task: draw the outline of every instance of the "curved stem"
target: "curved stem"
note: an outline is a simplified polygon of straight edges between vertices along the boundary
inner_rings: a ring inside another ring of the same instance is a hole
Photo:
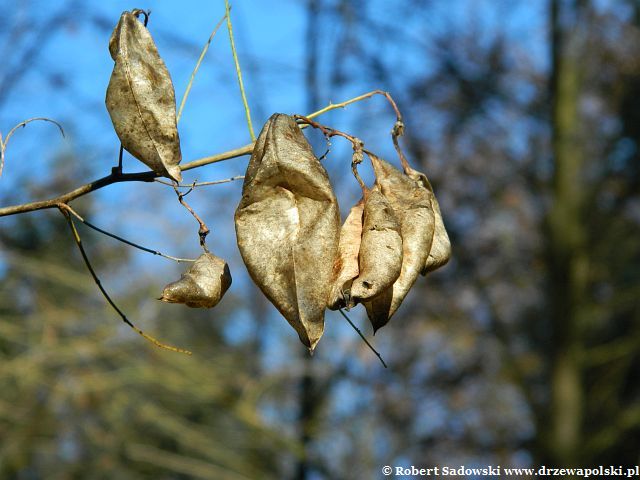
[[[125,239],[119,236],[102,229],[94,225],[82,217],[72,208],[66,204],[62,203],[58,205],[58,207],[67,211],[73,215],[77,219],[88,227],[103,234],[128,245],[146,252],[156,255],[178,262],[194,262],[194,259],[188,259],[180,258],[168,255],[156,250],[153,250]]]
[[[91,275],[102,294],[112,308],[116,311],[123,321],[144,338],[161,348],[180,353],[190,355],[193,353],[188,350],[165,344],[150,335],[147,334],[133,324],[111,298],[104,287],[103,287],[99,278],[94,270],[85,250],[78,232],[72,219],[68,211],[63,208],[59,209],[67,221],[72,233],[75,242],[80,252],[84,262]]]

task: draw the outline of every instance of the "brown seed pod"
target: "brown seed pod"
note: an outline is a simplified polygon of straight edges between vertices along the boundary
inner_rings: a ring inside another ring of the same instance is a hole
[[[107,90],[105,102],[115,130],[124,148],[158,174],[180,182],[182,177],[179,165],[181,158],[180,142],[177,129],[175,95],[174,88],[168,70],[159,55],[153,40],[147,28],[138,20],[133,12],[124,11],[110,38],[109,49],[115,64]]]
[[[170,303],[183,303],[190,307],[210,308],[216,306],[232,283],[232,279],[227,263],[222,259],[210,253],[204,253],[194,262],[178,281],[168,284],[163,290],[160,300]]]
[[[424,275],[439,268],[447,263],[451,256],[451,245],[442,217],[440,208],[432,187],[426,175],[413,169],[409,168],[404,171],[409,177],[418,182],[432,193],[432,205],[435,215],[435,225],[432,245],[424,269],[420,272]]]
[[[236,234],[241,255],[253,280],[297,332],[302,342],[313,351],[324,330],[324,313],[332,284],[333,266],[338,246],[340,222],[338,205],[326,171],[317,159],[302,132],[291,116],[275,113],[265,124],[256,143],[246,172],[241,200],[235,214]]]
[[[375,185],[365,196],[362,236],[359,253],[359,262],[360,272],[358,276],[353,282],[351,290],[351,295],[355,303],[370,300],[392,285],[398,278],[401,272],[403,253],[403,242],[400,229],[400,224],[389,202],[381,192],[379,186]]]
[[[435,217],[431,199],[432,193],[417,182],[401,172],[390,164],[374,155],[369,153],[376,177],[376,182],[398,217],[403,241],[402,246],[403,255],[401,272],[398,278],[390,288],[370,301],[364,303],[370,320],[375,331],[385,325],[396,311],[415,282],[419,274],[425,266],[431,246],[434,231]]]
[[[349,308],[353,305],[351,301],[351,289],[352,281],[359,275],[359,263],[358,259],[361,242],[363,223],[364,199],[361,199],[357,204],[353,206],[340,231],[340,238],[337,255],[334,265],[334,278],[328,304],[328,308],[332,310],[337,310],[344,307]]]

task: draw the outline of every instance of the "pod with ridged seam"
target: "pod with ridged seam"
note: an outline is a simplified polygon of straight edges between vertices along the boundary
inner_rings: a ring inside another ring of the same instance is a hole
[[[387,324],[389,320],[397,310],[425,265],[430,251],[434,232],[435,214],[432,205],[433,194],[419,183],[409,177],[384,160],[372,154],[369,154],[376,177],[376,182],[396,214],[399,221],[402,238],[402,265],[400,275],[392,286],[376,297],[364,303],[369,318],[375,331]]]
[[[359,271],[359,264],[358,259],[362,235],[364,204],[364,199],[361,199],[357,204],[352,207],[340,231],[340,237],[337,256],[334,265],[334,278],[327,307],[332,310],[337,310],[341,308],[350,308],[354,305],[351,301],[351,288],[353,280],[358,277]]]
[[[180,182],[182,177],[179,165],[181,158],[180,141],[177,128],[175,95],[173,83],[166,67],[147,28],[136,17],[137,10],[132,12],[124,11],[108,42],[110,53],[115,63],[107,90],[105,103],[117,135],[126,150],[158,174]]]
[[[297,332],[301,340],[312,352],[324,331],[324,314],[332,285],[334,264],[339,240],[340,218],[337,201],[326,171],[313,152],[311,147],[293,118],[283,114],[273,114],[266,123],[257,140],[246,172],[241,200],[235,212],[235,225],[239,249],[251,278]]]
[[[434,233],[431,248],[425,266],[421,272],[424,275],[441,267],[447,263],[451,256],[451,244],[443,220],[440,208],[431,184],[424,173],[409,168],[404,171],[409,177],[417,182],[430,191],[433,195],[431,200],[435,216]]]
[[[210,253],[204,253],[182,274],[180,279],[167,285],[163,290],[160,300],[170,303],[181,303],[193,308],[212,308],[219,302],[232,283],[232,279],[227,263],[222,259]]]
[[[365,192],[365,197],[362,236],[359,252],[359,274],[352,284],[351,293],[354,303],[360,303],[374,298],[392,285],[398,278],[401,272],[403,253],[402,247],[403,243],[399,222],[394,211],[389,202],[381,192],[379,186],[375,185],[371,190]]]

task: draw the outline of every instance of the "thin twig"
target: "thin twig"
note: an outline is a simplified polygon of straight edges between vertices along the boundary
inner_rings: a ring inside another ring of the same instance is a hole
[[[206,245],[206,236],[211,232],[204,222],[193,209],[192,207],[187,204],[184,200],[184,196],[190,192],[183,193],[178,190],[177,184],[173,186],[176,194],[180,203],[189,211],[199,224],[199,228],[198,232],[200,240],[200,244],[203,249],[206,253],[210,253]]]
[[[399,144],[398,138],[404,134],[404,124],[400,121],[396,121],[391,133],[394,146],[403,167],[404,172],[408,173],[411,168]]]
[[[61,203],[67,203],[75,199],[102,188],[115,183],[137,181],[150,182],[160,175],[152,171],[125,174],[111,174],[79,187],[69,192],[50,199],[32,202],[0,208],[0,217],[24,213],[43,209],[54,208]],[[254,142],[241,147],[217,154],[205,157],[180,165],[181,172],[219,162],[251,154],[254,147]],[[375,95],[385,93],[380,91],[373,91],[340,103],[331,104],[324,108],[306,116],[308,120],[335,109],[342,108],[353,103],[370,98]],[[307,126],[302,124],[301,128]]]
[[[60,204],[59,208],[62,208],[70,213],[77,219],[88,227],[105,235],[138,249],[156,255],[178,262],[193,262],[196,260],[175,257],[163,253],[159,251],[153,250],[135,243],[109,232],[98,227],[86,220],[67,204]]]
[[[391,132],[393,143],[405,172],[407,172],[410,168],[409,164],[398,142],[398,138],[404,134],[404,124],[402,115],[396,103],[388,91],[375,90],[359,96],[341,103],[334,104],[330,102],[330,105],[307,116],[306,118],[310,119],[337,108],[343,108],[350,104],[366,99],[370,98],[375,95],[382,95],[389,102],[396,115],[396,121]]]
[[[0,134],[0,177],[3,171],[5,160],[5,151],[8,143],[10,139],[17,129],[25,127],[28,124],[35,121],[43,121],[52,123],[57,126],[61,133],[64,138],[65,134],[63,127],[59,123],[54,120],[44,117],[35,117],[23,121],[14,126],[8,133],[3,141],[2,136]]]
[[[86,266],[102,294],[113,309],[117,312],[124,322],[140,335],[157,346],[161,348],[180,353],[191,355],[193,354],[188,350],[165,344],[153,337],[147,334],[133,324],[111,298],[102,285],[100,280],[92,266],[89,260],[78,232],[68,210],[60,205],[60,211],[66,219],[72,232],[73,237],[75,242],[78,247]]]
[[[221,184],[244,179],[244,175],[238,175],[230,178],[213,181],[199,182],[195,182],[191,184],[178,184],[177,187],[180,188],[190,188],[190,189],[204,186],[208,186]],[[173,187],[177,185],[176,184],[157,178],[154,181],[161,184]]]
[[[321,109],[306,116],[308,118],[314,118],[335,109],[344,108],[349,105],[372,97],[376,95],[382,95],[388,100],[395,112],[397,119],[398,120],[402,121],[402,116],[395,102],[389,93],[381,90],[375,90],[339,103],[334,103],[330,102],[328,106]]]
[[[252,124],[250,110],[246,97],[245,91],[242,78],[242,74],[236,50],[235,45],[230,12],[231,8],[228,0],[225,0],[225,7],[227,24],[231,48],[234,61],[241,94],[250,135],[252,141],[255,141],[255,136]]]
[[[367,189],[357,170],[357,165],[362,162],[364,145],[363,141],[358,138],[343,132],[316,122],[307,117],[300,115],[294,115],[295,119],[321,131],[327,140],[334,136],[340,136],[345,138],[351,142],[353,150],[352,163],[351,165],[353,174],[360,186],[365,197],[367,193]]]
[[[366,199],[367,193],[367,188],[360,176],[357,169],[357,165],[361,162],[361,156],[360,158],[360,162],[353,160],[351,165],[352,171],[353,174],[362,189],[363,195]],[[354,152],[353,157],[354,159],[358,156],[358,152]]]
[[[323,125],[310,119],[309,117],[301,115],[294,115],[294,118],[299,121],[307,124],[314,128],[321,130],[324,136],[328,138],[335,136],[340,136],[350,141],[354,147],[354,151],[356,149],[356,145],[361,145],[362,141],[355,137],[339,130]]]
[[[179,107],[176,119],[178,123],[179,122],[187,99],[192,87],[193,82],[195,77],[214,37],[227,16],[226,12],[225,14],[220,20],[215,27],[204,46],[199,57],[192,73]]]
[[[341,308],[338,310],[341,314],[358,334],[362,339],[365,343],[373,352],[379,359],[382,364],[385,368],[389,368],[380,354],[367,340],[359,329],[350,319],[344,312]]]

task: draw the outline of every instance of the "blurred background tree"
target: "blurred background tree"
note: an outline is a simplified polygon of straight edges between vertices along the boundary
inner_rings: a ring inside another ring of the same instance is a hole
[[[266,8],[259,1],[233,5],[236,39],[256,127],[274,111],[304,113],[376,88],[392,92],[406,118],[405,143],[415,166],[429,175],[440,201],[455,253],[450,265],[418,282],[393,321],[374,338],[391,369],[385,371],[337,316],[327,314],[327,334],[310,360],[282,319],[249,282],[237,253],[231,217],[239,196],[239,184],[198,190],[189,196],[214,230],[214,249],[229,260],[235,282],[224,301],[210,313],[156,303],[161,286],[178,275],[179,267],[148,258],[83,229],[82,236],[107,287],[134,321],[162,338],[194,350],[192,359],[153,349],[120,324],[89,280],[60,215],[44,212],[2,219],[0,262],[0,477],[5,478],[377,478],[382,465],[548,466],[640,465],[640,391],[634,374],[640,366],[640,104],[640,6],[633,0],[470,1],[378,1],[310,0]],[[45,114],[63,122],[71,139],[63,143],[45,126],[31,126],[14,139],[0,184],[1,205],[51,196],[107,173],[118,147],[102,102],[111,66],[105,43],[122,9],[153,8],[150,28],[172,73],[179,98],[202,44],[223,12],[222,4],[203,12],[194,6],[65,3],[55,9],[32,2],[4,5],[0,41],[5,67],[0,73],[0,125],[3,131],[24,118]],[[193,256],[197,246],[194,224],[176,204],[174,193],[159,185],[115,186],[73,204],[83,215],[135,241],[180,256]],[[186,160],[240,146],[248,141],[226,38],[217,36],[196,83],[180,126]],[[373,149],[395,160],[388,136],[394,117],[383,102],[370,100],[324,116],[321,122],[356,134]],[[344,214],[359,193],[346,173],[349,147],[336,141],[326,162]],[[245,158],[197,171],[200,181],[243,173]],[[366,320],[355,313],[362,329],[370,336]],[[320,152],[325,148],[322,139],[310,133]],[[74,56],[81,38],[88,52]]]

